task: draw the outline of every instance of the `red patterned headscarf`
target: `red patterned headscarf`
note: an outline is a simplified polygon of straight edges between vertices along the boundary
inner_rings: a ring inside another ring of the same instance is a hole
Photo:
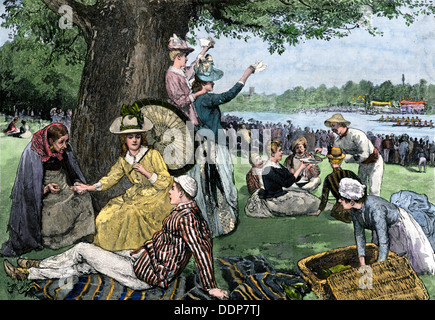
[[[48,135],[48,129],[54,126],[58,125],[63,126],[61,123],[53,123],[49,125],[40,130],[33,135],[32,142],[32,149],[38,153],[41,157],[41,160],[44,162],[48,161],[51,157],[56,157],[60,160],[62,160],[62,155],[58,153],[55,153],[51,151],[50,146],[47,135]]]

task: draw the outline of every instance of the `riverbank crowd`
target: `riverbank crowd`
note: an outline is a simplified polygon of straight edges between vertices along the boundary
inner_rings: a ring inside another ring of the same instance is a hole
[[[270,140],[277,140],[281,142],[283,152],[287,155],[292,153],[291,149],[292,143],[303,136],[307,141],[307,152],[313,152],[317,148],[321,148],[326,152],[332,147],[335,137],[332,131],[327,129],[306,127],[302,129],[301,127],[294,124],[289,119],[285,123],[279,122],[265,122],[251,118],[247,121],[242,118],[229,114],[222,115],[222,125],[229,149],[235,155],[238,151],[243,158],[249,158],[249,154],[254,152],[257,153],[262,150],[266,142]],[[425,171],[426,165],[435,166],[435,143],[427,138],[422,138],[412,137],[405,133],[400,135],[392,133],[390,135],[382,134],[378,134],[368,131],[367,136],[383,157],[385,163],[398,164],[405,166],[417,165],[420,171]],[[59,122],[65,124],[69,131],[73,112],[69,110],[65,113],[60,108],[52,110],[51,114],[52,122]],[[39,118],[34,116],[25,116],[21,114],[21,117],[29,120]],[[6,121],[11,121],[12,117],[5,116]]]
[[[330,130],[318,128],[312,128],[308,127],[302,128],[294,124],[289,119],[285,123],[279,122],[265,122],[251,118],[247,121],[242,118],[229,114],[225,114],[222,118],[222,125],[227,137],[231,137],[229,141],[237,141],[237,145],[233,146],[232,150],[240,150],[242,156],[247,156],[247,145],[251,144],[252,133],[255,132],[255,139],[258,135],[258,143],[254,143],[254,139],[252,139],[252,144],[256,144],[259,150],[263,150],[263,146],[269,139],[273,140],[277,140],[281,142],[283,152],[288,155],[292,153],[291,148],[293,142],[302,137],[305,137],[307,144],[307,152],[313,152],[317,148],[322,148],[325,152],[331,148],[335,139],[334,133]],[[406,166],[419,165],[419,171],[426,171],[426,165],[435,166],[435,143],[428,138],[421,138],[411,137],[406,133],[399,135],[393,133],[389,135],[374,133],[368,130],[367,136],[383,157],[385,163],[396,164]],[[266,129],[269,136],[266,139]]]

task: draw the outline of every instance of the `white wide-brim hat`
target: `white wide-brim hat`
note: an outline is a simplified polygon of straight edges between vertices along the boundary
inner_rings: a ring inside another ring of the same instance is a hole
[[[176,177],[175,176],[174,181],[180,184],[184,191],[190,195],[193,199],[197,194],[197,189],[198,191],[197,183],[195,179],[187,175],[181,175],[183,176]]]
[[[111,133],[116,134],[122,134],[137,133],[146,132],[152,129],[153,128],[153,124],[147,117],[143,116],[144,120],[143,124],[139,128],[138,123],[138,121],[136,117],[128,115],[127,115],[123,117],[121,116],[116,118],[112,123],[109,129]],[[121,126],[122,124],[127,127],[138,127],[136,128],[132,128],[121,130]]]

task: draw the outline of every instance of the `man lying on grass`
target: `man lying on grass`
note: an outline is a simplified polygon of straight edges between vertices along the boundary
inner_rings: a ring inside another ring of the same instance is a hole
[[[15,280],[23,280],[27,278],[32,280],[43,279],[52,279],[83,275],[98,272],[106,275],[134,290],[145,290],[157,286],[166,288],[171,281],[180,275],[192,255],[194,256],[204,289],[212,296],[219,298],[229,297],[227,291],[217,288],[213,270],[212,239],[207,223],[203,219],[194,199],[197,192],[197,182],[192,178],[185,175],[174,179],[173,186],[169,192],[171,203],[176,206],[164,221],[162,229],[154,234],[153,238],[137,250],[126,250],[111,252],[89,243],[81,243],[58,255],[50,257],[40,261],[34,260],[18,259],[18,268],[5,259],[4,266],[7,274]]]

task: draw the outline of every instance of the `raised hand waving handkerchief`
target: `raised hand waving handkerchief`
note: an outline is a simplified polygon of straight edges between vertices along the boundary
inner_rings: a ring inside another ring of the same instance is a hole
[[[213,48],[215,44],[215,40],[211,37],[207,37],[209,38],[198,38],[201,47],[208,47]]]
[[[255,70],[254,73],[257,73],[262,71],[266,69],[267,67],[268,66],[264,65],[263,61],[259,61],[261,62],[256,62],[255,64],[251,65]]]

